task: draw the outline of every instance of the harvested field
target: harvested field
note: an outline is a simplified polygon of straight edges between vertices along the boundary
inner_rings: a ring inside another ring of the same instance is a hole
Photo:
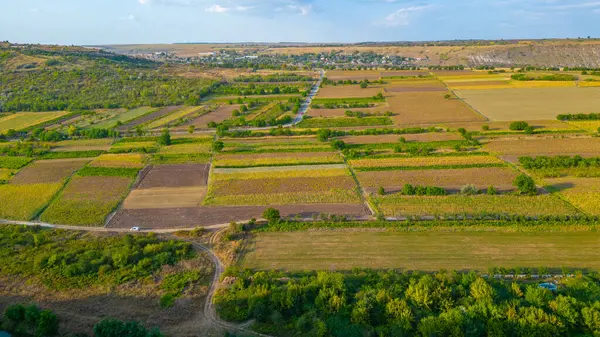
[[[206,153],[210,153],[211,149],[211,142],[202,142],[198,143],[192,143],[178,144],[167,146],[162,146],[158,153],[161,154],[189,154]]]
[[[208,174],[210,169],[210,165],[204,164],[180,164],[178,165],[155,165],[140,183],[138,189],[163,188],[194,187],[207,186]]]
[[[131,192],[124,202],[123,207],[126,209],[150,209],[173,208],[177,208],[196,207],[200,205],[206,193],[206,187],[191,187],[169,188],[158,188],[141,189],[137,189]]]
[[[453,82],[449,82],[451,81],[446,82],[448,86],[454,89],[460,90],[461,89],[471,89],[468,87],[475,87],[484,89],[487,87],[501,86],[503,87],[512,88],[509,81],[501,80],[487,80],[483,81],[475,81]]]
[[[383,77],[411,77],[426,76],[430,76],[430,73],[426,71],[384,71],[379,74]]]
[[[10,183],[16,185],[35,184],[58,183],[62,183],[76,171],[83,167],[90,159],[62,159],[37,161],[29,165],[21,170],[11,179]]]
[[[600,139],[596,138],[559,138],[537,139],[506,140],[491,140],[486,146],[489,151],[505,155],[554,155],[581,154],[585,153],[590,154],[600,155]]]
[[[209,112],[193,120],[190,124],[196,126],[194,127],[204,129],[208,128],[208,124],[211,122],[220,123],[232,117],[232,111],[240,108],[240,105],[236,104],[230,105],[224,105],[211,112]]]
[[[306,115],[312,117],[346,117],[345,111],[362,112],[374,115],[379,114],[383,114],[390,109],[389,108],[387,103],[382,103],[375,106],[376,107],[366,108],[334,109],[317,109],[309,108]]]
[[[224,168],[228,167],[237,168],[260,166],[278,166],[316,164],[335,164],[344,162],[339,154],[335,152],[321,152],[305,153],[301,152],[293,153],[287,153],[271,153],[249,154],[220,154],[214,161],[214,166]]]
[[[447,88],[443,86],[416,86],[412,87],[404,86],[396,86],[394,87],[388,87],[384,90],[389,93],[415,92],[447,92]]]
[[[446,141],[463,140],[463,137],[455,133],[439,132],[432,133],[413,134],[397,135],[386,135],[364,136],[348,136],[337,138],[348,144],[370,144],[393,143],[399,143],[400,138],[404,138],[408,142],[431,142]]]
[[[53,152],[66,152],[89,151],[105,151],[109,150],[113,141],[112,139],[91,139],[89,140],[67,140],[58,142],[53,144]]]
[[[566,177],[568,178],[545,179],[544,184],[548,190],[559,192],[562,197],[569,202],[590,215],[600,215],[600,178],[580,178]]]
[[[294,166],[262,167],[244,168],[228,168],[214,169],[213,173],[220,180],[251,179],[274,178],[322,177],[331,177],[348,175],[349,172],[345,164],[339,164],[335,165],[310,165],[302,166],[300,165]]]
[[[334,70],[330,70],[326,72],[326,77],[330,80],[335,81],[344,80],[342,81],[349,80],[355,81],[353,80],[361,81],[365,79],[372,80],[377,80],[381,77],[381,73],[378,71],[352,71]]]
[[[156,120],[144,126],[148,129],[153,129],[161,127],[168,126],[172,123],[182,119],[187,116],[195,113],[199,111],[203,107],[197,107],[191,106],[193,107],[185,107],[181,108],[166,116]]]
[[[274,178],[270,177],[250,179],[232,179],[222,175],[216,175],[214,183],[211,186],[211,192],[215,197],[220,196],[234,196],[267,194],[282,193],[297,193],[326,191],[332,189],[355,189],[355,182],[348,175],[338,175],[335,176],[307,177],[294,177]],[[340,172],[344,174],[344,170]]]
[[[435,197],[427,196],[411,196],[391,195],[376,198],[375,202],[383,213],[387,216],[397,217],[412,216],[452,215],[469,214],[475,215],[484,214],[502,214],[532,216],[545,215],[571,215],[578,214],[577,210],[567,203],[553,195],[524,196],[504,195],[489,196],[491,195],[466,196],[456,195]]]
[[[338,86],[327,86],[320,89],[318,93],[317,98],[350,98],[371,97],[375,96],[379,93],[383,91],[382,87],[369,87],[364,89],[357,85],[342,85]]]
[[[119,122],[123,124],[127,124],[135,119],[152,112],[157,110],[156,108],[146,107],[142,107],[140,108],[132,109],[117,115],[112,118],[106,119],[99,123],[93,124],[92,128],[98,128],[109,129],[115,127]]]
[[[40,212],[60,189],[63,183],[46,183],[44,184],[29,184],[25,185],[5,184],[0,185],[0,218],[4,219],[23,220],[30,220]]]
[[[58,118],[67,114],[67,112],[19,112],[0,118],[0,134],[4,133],[11,129],[20,130],[35,126],[52,120]]]
[[[112,177],[90,176],[82,177],[76,176],[69,183],[59,196],[44,212],[41,216],[41,220],[50,223],[67,225],[90,226],[104,226],[104,220],[118,205],[126,195],[133,179],[121,177]]]
[[[586,113],[595,112],[600,104],[600,88],[551,88],[517,89],[471,90],[457,90],[455,93],[480,112],[492,120],[503,121],[528,120],[544,120],[555,119],[558,114],[566,114],[576,112]]]
[[[490,267],[529,267],[536,268],[543,266],[558,268],[565,266],[572,268],[600,268],[600,254],[597,249],[600,239],[599,233],[564,232],[558,233],[530,232],[503,233],[497,232],[407,232],[385,231],[381,232],[363,231],[303,231],[301,232],[284,232],[260,233],[254,236],[241,263],[242,268],[265,270],[303,271],[308,270],[351,270],[355,268],[394,269],[433,272],[443,270],[477,270],[485,273]]]
[[[159,109],[154,112],[146,114],[127,123],[117,128],[118,131],[126,131],[132,128],[149,123],[153,121],[161,118],[168,115],[183,107],[181,106],[170,106],[172,107],[167,107]]]
[[[108,225],[109,228],[130,228],[134,226],[157,229],[164,228],[187,228],[225,224],[235,221],[247,221],[253,218],[260,219],[267,206],[245,206],[225,207],[204,207],[160,209],[121,209],[115,216]],[[319,204],[297,205],[280,205],[275,203],[268,206],[279,210],[283,217],[296,218],[296,217],[309,218],[323,214],[346,215],[350,218],[368,215],[368,211],[363,205],[355,204]]]
[[[396,125],[425,124],[451,122],[469,122],[482,121],[485,119],[460,100],[456,99],[447,99],[444,97],[447,92],[428,92],[398,93],[387,99],[391,111],[399,115],[392,117]]]
[[[401,190],[405,184],[421,186],[433,186],[442,187],[451,192],[458,192],[464,185],[472,184],[481,189],[486,189],[492,185],[500,191],[512,191],[514,188],[512,184],[519,173],[509,168],[501,168],[491,167],[489,168],[444,169],[440,170],[409,170],[389,171],[357,172],[357,176],[363,188],[370,192],[374,192],[380,187],[384,187],[387,192],[396,192]]]
[[[364,159],[350,160],[349,162],[352,167],[359,169],[363,168],[408,167],[412,167],[416,168],[421,167],[447,166],[460,165],[485,165],[496,164],[501,165],[505,162],[495,156],[457,156],[455,157],[445,156],[443,157],[402,157],[392,158],[370,159]]]
[[[98,157],[93,160],[89,165],[93,167],[105,167],[128,168],[143,168],[146,157],[142,154],[128,153],[126,154],[105,154]]]

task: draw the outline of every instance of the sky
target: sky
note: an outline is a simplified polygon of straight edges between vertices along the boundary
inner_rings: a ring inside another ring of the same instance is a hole
[[[587,0],[327,0],[0,0],[0,40],[21,43],[35,43],[73,45],[126,44],[191,42],[336,42],[403,41],[470,39],[500,39],[600,37],[600,1]]]

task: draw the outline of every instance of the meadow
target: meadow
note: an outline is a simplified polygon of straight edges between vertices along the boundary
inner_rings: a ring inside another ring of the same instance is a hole
[[[132,109],[122,113],[115,115],[114,117],[102,120],[100,123],[96,123],[91,126],[92,128],[103,129],[110,129],[122,124],[126,124],[135,119],[150,113],[156,111],[156,108],[146,107],[142,107],[140,108]]]
[[[354,268],[392,269],[423,271],[456,270],[474,270],[485,272],[491,267],[501,267],[508,268],[522,267],[538,268],[544,266],[556,268],[566,267],[573,268],[600,268],[600,254],[596,248],[600,239],[599,233],[576,232],[554,233],[532,232],[437,232],[355,231],[322,231],[256,233],[252,239],[240,264],[244,268],[260,270],[308,271],[313,270],[350,270]]]
[[[6,131],[11,130],[20,130],[25,129],[41,124],[45,123],[54,119],[59,118],[67,114],[67,112],[19,112],[0,118],[0,134],[6,133]]]

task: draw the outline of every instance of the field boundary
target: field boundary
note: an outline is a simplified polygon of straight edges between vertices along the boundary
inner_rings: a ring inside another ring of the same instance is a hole
[[[460,101],[464,103],[466,105],[473,111],[482,117],[483,117],[486,122],[491,122],[491,120],[485,115],[477,109],[467,102],[461,97],[442,80],[430,71],[431,76],[432,75],[446,87],[446,89]]]

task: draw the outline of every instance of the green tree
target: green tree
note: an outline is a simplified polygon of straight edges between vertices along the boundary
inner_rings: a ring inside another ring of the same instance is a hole
[[[319,129],[317,132],[317,139],[322,142],[325,142],[329,140],[329,137],[330,139],[332,135],[332,131],[328,129]]]
[[[214,141],[212,145],[212,151],[215,153],[221,152],[223,149],[225,145],[224,144],[222,141]]]
[[[36,334],[39,336],[55,336],[58,332],[58,318],[54,313],[49,310],[44,310],[40,312],[38,323],[37,321]]]
[[[522,131],[526,129],[529,125],[527,122],[521,121],[515,121],[517,122],[513,122],[509,125],[509,129],[515,131]]]
[[[269,208],[264,211],[262,217],[269,221],[269,223],[277,223],[281,221],[281,216],[279,210],[273,208]]]
[[[171,136],[169,130],[170,129],[165,128],[162,132],[160,137],[159,138],[159,144],[163,146],[167,146],[171,145]]]
[[[188,128],[188,132],[189,134],[193,134],[195,131],[195,125],[189,125]]]
[[[382,196],[385,195],[385,188],[382,186],[380,186],[378,190],[378,194]]]
[[[478,278],[471,284],[470,289],[470,295],[474,298],[479,301],[492,302],[495,295],[494,289],[482,278]]]
[[[521,194],[533,195],[537,194],[537,188],[535,182],[532,178],[525,174],[521,174],[516,178],[514,182],[514,186],[516,186]]]
[[[345,149],[346,145],[342,140],[334,140],[331,144],[333,149],[341,150]]]
[[[493,186],[489,186],[487,190],[487,194],[490,195],[496,195],[498,194],[497,189]]]

